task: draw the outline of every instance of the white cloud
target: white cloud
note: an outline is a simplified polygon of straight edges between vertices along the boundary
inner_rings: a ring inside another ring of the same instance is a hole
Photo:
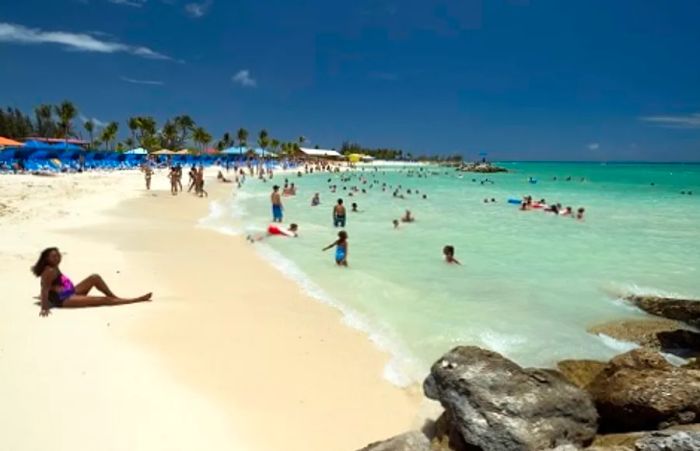
[[[590,150],[596,150],[600,148],[600,144],[598,143],[591,143],[587,145],[587,148]]]
[[[109,2],[114,4],[123,5],[140,8],[141,7],[148,1],[146,0],[108,0]]]
[[[123,81],[134,84],[153,85],[162,85],[166,84],[162,81],[154,80],[142,80],[134,79],[127,77],[123,76],[119,78]]]
[[[82,123],[84,124],[90,120],[93,122],[95,127],[98,128],[103,128],[107,126],[108,124],[94,117],[93,118],[89,118],[82,114],[79,116]]]
[[[206,0],[200,3],[189,3],[185,5],[185,9],[186,13],[192,17],[197,18],[203,17],[208,11],[212,3],[212,0]]]
[[[640,118],[642,121],[649,122],[662,127],[671,128],[700,128],[700,113],[693,113],[688,115],[672,116],[649,116]]]
[[[256,80],[251,77],[249,70],[245,69],[241,70],[232,77],[232,81],[233,81],[245,87],[253,87],[257,86]]]
[[[156,52],[144,46],[133,46],[113,41],[107,41],[86,33],[75,33],[59,31],[45,31],[14,24],[0,22],[0,42],[14,43],[31,45],[46,44],[55,44],[62,45],[67,49],[80,51],[102,53],[127,53],[145,58],[163,60],[173,60],[169,56]]]

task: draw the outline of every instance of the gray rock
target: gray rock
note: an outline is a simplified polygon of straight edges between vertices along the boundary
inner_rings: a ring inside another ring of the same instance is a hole
[[[700,451],[700,433],[696,432],[673,432],[659,431],[651,434],[639,440],[635,444],[635,451]]]
[[[373,443],[358,451],[431,451],[429,439],[420,431],[412,431],[394,437],[384,441]]]
[[[425,395],[432,399],[439,400],[451,416],[457,429],[466,443],[481,447],[484,451],[537,450],[550,449],[569,444],[577,446],[588,445],[594,438],[597,427],[597,415],[592,402],[586,393],[568,382],[558,372],[538,369],[524,369],[498,354],[475,347],[457,347],[446,354],[432,366],[431,373],[424,383]]]

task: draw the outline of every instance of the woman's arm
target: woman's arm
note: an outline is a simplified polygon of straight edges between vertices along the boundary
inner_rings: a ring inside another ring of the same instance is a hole
[[[41,280],[41,292],[40,297],[41,307],[40,316],[48,316],[50,312],[50,307],[49,294],[51,287],[51,282],[55,279],[56,275],[55,269],[48,268],[42,273]]]

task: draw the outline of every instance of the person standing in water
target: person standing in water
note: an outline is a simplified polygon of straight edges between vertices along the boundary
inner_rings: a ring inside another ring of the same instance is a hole
[[[338,234],[338,239],[334,242],[324,248],[323,247],[323,252],[335,246],[336,248],[335,259],[337,266],[348,266],[347,260],[348,250],[348,234],[344,231],[340,231]]]
[[[70,279],[61,273],[59,267],[62,257],[57,247],[50,247],[42,251],[38,260],[31,269],[33,274],[41,279],[40,303],[41,307],[40,316],[44,317],[50,315],[50,308],[73,308],[103,306],[109,306],[147,301],[151,301],[152,293],[148,293],[142,296],[134,298],[121,298],[115,295],[100,276],[95,273],[74,286]],[[90,296],[89,292],[94,288],[101,292],[103,296]]]
[[[273,191],[271,195],[272,212],[273,218],[273,222],[282,222],[283,218],[283,208],[279,191],[279,185],[273,185]]]
[[[443,249],[443,254],[445,258],[445,261],[449,264],[454,264],[461,265],[461,263],[454,257],[455,251],[455,250],[454,246],[450,245],[446,245]]]
[[[333,209],[333,221],[334,227],[345,227],[346,221],[346,210],[343,204],[343,199],[338,199],[337,203]]]
[[[311,206],[318,206],[320,203],[320,197],[319,193],[315,193],[313,197],[311,202]]]

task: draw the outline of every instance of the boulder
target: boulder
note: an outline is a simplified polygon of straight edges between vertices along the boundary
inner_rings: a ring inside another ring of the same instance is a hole
[[[607,363],[593,360],[564,360],[557,363],[557,368],[567,381],[580,388],[585,389],[607,365]]]
[[[700,433],[696,432],[682,432],[658,431],[636,441],[635,446],[635,451],[700,451]]]
[[[419,431],[412,431],[394,437],[384,441],[372,443],[358,451],[431,451],[430,442],[426,435]]]
[[[641,309],[650,314],[674,320],[682,321],[694,327],[700,327],[700,301],[684,299],[669,298],[650,296],[638,296],[634,295],[626,297],[627,300]]]
[[[688,424],[700,420],[700,370],[677,368],[670,364],[660,355],[644,348],[640,348],[618,356],[611,361],[586,388],[593,398],[600,417],[600,428],[602,432],[621,432],[662,429],[675,424]]]
[[[589,444],[594,438],[597,427],[597,415],[592,402],[585,392],[566,381],[558,372],[538,369],[524,369],[499,354],[474,347],[467,346],[455,348],[443,356],[432,366],[430,374],[424,383],[425,396],[440,401],[466,444],[481,447],[484,451],[535,450],[550,449],[566,445],[580,446]]]

